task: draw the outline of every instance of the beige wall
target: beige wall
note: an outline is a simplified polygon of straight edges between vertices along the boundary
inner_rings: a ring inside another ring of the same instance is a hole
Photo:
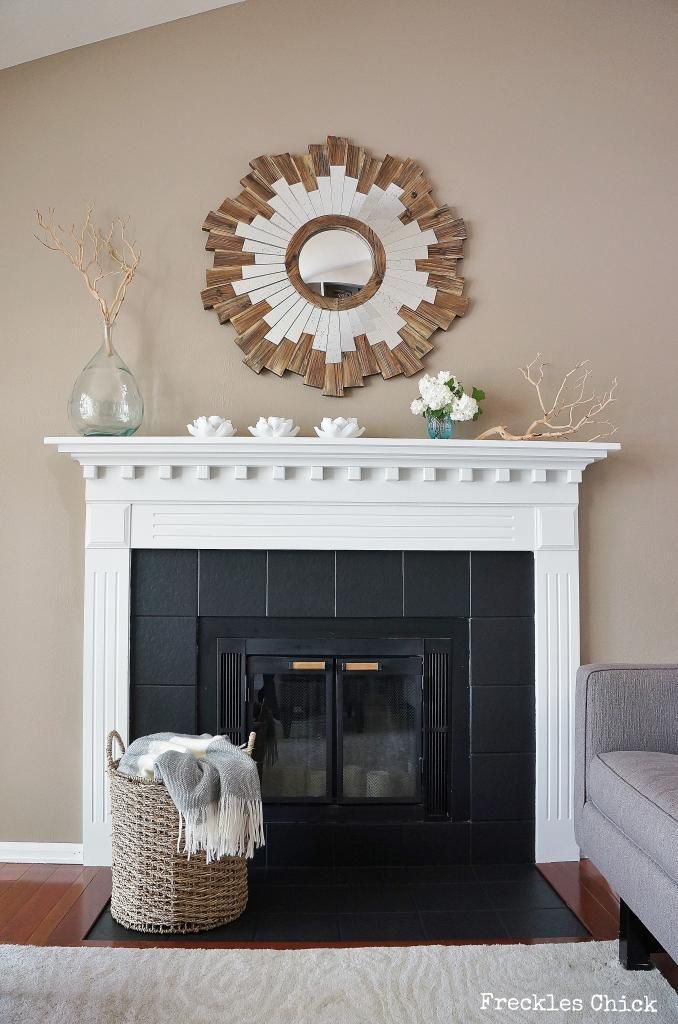
[[[295,378],[257,377],[241,365],[230,329],[202,310],[198,294],[208,260],[200,227],[205,212],[235,191],[251,156],[304,147],[330,133],[347,134],[380,155],[390,151],[422,160],[441,199],[457,205],[471,228],[465,270],[473,305],[467,318],[440,339],[428,367],[448,367],[489,392],[485,423],[528,420],[532,398],[515,369],[540,349],[563,371],[578,358],[592,357],[601,382],[618,373],[622,388],[615,412],[625,452],[585,476],[583,518],[583,659],[678,660],[675,598],[677,573],[678,294],[676,256],[678,237],[678,7],[670,0],[252,0],[244,4],[66,53],[0,73],[0,331],[3,417],[0,744],[0,840],[78,841],[80,830],[81,655],[83,486],[78,467],[42,447],[42,435],[68,432],[64,406],[74,378],[99,342],[95,307],[66,261],[41,249],[32,237],[33,208],[54,205],[64,219],[76,219],[89,199],[97,200],[99,216],[128,212],[143,250],[143,268],[117,325],[119,347],[139,376],[147,406],[145,433],[180,434],[188,420],[203,412],[227,413],[243,430],[259,412],[295,415],[307,433],[322,414],[357,414],[374,435],[420,434],[423,424],[409,415],[413,381],[374,382],[344,400],[325,399]]]

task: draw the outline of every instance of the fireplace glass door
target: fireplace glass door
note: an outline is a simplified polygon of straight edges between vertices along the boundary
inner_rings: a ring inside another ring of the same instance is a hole
[[[363,659],[338,660],[336,664],[337,744],[337,797],[340,802],[386,801],[415,802],[420,798],[421,710],[422,680],[420,658],[397,657],[371,661]]]
[[[247,658],[247,697],[249,724],[257,733],[255,756],[259,768],[264,799],[271,802],[364,803],[418,803],[421,799],[421,737],[422,659],[418,657],[356,658],[300,658],[253,656]]]

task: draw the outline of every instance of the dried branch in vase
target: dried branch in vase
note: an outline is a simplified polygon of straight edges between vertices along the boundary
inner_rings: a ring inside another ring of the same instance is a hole
[[[525,380],[535,389],[541,415],[531,423],[524,433],[512,433],[505,424],[485,430],[477,439],[499,438],[506,440],[536,440],[559,439],[570,437],[587,427],[592,427],[597,431],[586,441],[593,441],[612,436],[618,428],[602,416],[609,405],[615,401],[615,394],[618,384],[617,377],[613,378],[605,392],[598,393],[593,390],[590,379],[592,373],[589,360],[583,360],[565,375],[552,400],[544,398],[544,369],[547,364],[542,361],[541,353],[537,353],[536,358],[520,370]]]
[[[104,323],[110,327],[115,321],[126,296],[128,287],[137,270],[141,255],[135,243],[129,241],[126,234],[128,221],[121,218],[115,218],[106,232],[92,222],[93,207],[91,203],[87,209],[85,218],[81,226],[72,225],[67,228],[55,222],[53,209],[49,209],[46,217],[36,210],[36,219],[43,236],[34,235],[46,248],[63,254],[80,274],[88,291],[98,304]],[[109,298],[104,294],[105,282],[109,282],[114,286]]]

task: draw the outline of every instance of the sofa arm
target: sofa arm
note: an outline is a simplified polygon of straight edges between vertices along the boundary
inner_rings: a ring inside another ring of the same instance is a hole
[[[586,778],[591,760],[600,752],[616,750],[643,750],[678,754],[678,665],[620,665],[594,664],[581,667],[577,672],[575,727],[575,814],[586,801]]]

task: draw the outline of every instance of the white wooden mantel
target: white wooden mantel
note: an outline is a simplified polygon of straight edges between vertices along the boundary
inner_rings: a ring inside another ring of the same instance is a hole
[[[482,550],[528,550],[535,555],[536,806],[535,856],[538,863],[578,858],[573,828],[574,677],[579,661],[578,521],[579,486],[586,467],[620,448],[619,444],[362,438],[349,440],[229,438],[200,440],[189,437],[83,438],[53,437],[44,440],[81,464],[86,484],[83,772],[83,843],[85,864],[110,864],[110,821],[104,770],[104,740],[108,729],[117,728],[126,740],[129,702],[130,558],[131,548]]]

